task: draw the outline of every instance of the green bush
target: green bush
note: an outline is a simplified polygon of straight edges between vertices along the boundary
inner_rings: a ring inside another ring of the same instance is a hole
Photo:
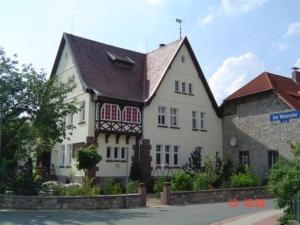
[[[113,186],[112,194],[121,194],[125,192],[124,189],[123,185],[119,183],[115,183]]]
[[[125,190],[123,186],[119,183],[115,183],[112,179],[107,179],[100,187],[101,191],[99,192],[102,194],[108,195],[115,194],[121,194],[125,192]]]
[[[53,195],[58,196],[63,195],[63,184],[59,182],[55,181],[46,181],[48,182],[44,182],[41,186],[41,191],[42,191],[49,194],[49,193],[53,193]]]
[[[0,172],[0,194],[5,194],[8,189],[8,180],[6,176],[1,174]]]
[[[154,181],[154,185],[153,190],[155,193],[159,195],[161,191],[162,193],[163,189],[163,185],[165,181],[165,178],[161,176],[162,177],[160,177]]]
[[[205,173],[200,173],[195,176],[193,180],[193,189],[194,191],[207,190],[209,188],[210,182],[210,178],[208,174],[204,172]]]
[[[138,181],[134,181],[130,180],[128,183],[128,193],[137,193],[138,191],[139,183]]]
[[[173,191],[183,191],[192,190],[192,177],[188,174],[183,171],[181,171],[172,175],[171,180],[171,186]]]
[[[96,146],[92,145],[91,146],[82,148],[80,149],[79,150],[77,154],[77,163],[78,161],[77,167],[79,170],[84,169],[93,169],[102,159],[102,157],[97,153],[97,149]]]
[[[258,177],[251,173],[250,169],[247,166],[245,169],[245,172],[241,172],[237,174],[233,174],[230,178],[230,183],[231,187],[236,187],[234,188],[243,187],[255,187],[260,186],[260,182],[259,177]]]

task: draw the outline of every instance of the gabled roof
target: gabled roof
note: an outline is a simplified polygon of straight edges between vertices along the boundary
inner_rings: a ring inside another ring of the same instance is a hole
[[[224,100],[224,103],[234,100],[242,98],[248,96],[268,91],[272,91],[277,94],[279,98],[287,104],[290,108],[295,110],[300,109],[300,85],[298,85],[290,78],[274,74],[268,72],[264,72],[259,75],[254,79],[232,94]]]
[[[61,54],[66,43],[68,44],[72,53],[73,60],[82,83],[86,90],[90,90],[99,96],[138,102],[150,102],[155,94],[182,45],[186,45],[195,65],[201,80],[206,90],[214,108],[218,115],[218,107],[191,47],[186,37],[175,41],[157,49],[147,54],[140,53],[133,51],[105,44],[80,37],[65,33],[64,32],[51,74],[51,76],[55,74],[57,69]]]

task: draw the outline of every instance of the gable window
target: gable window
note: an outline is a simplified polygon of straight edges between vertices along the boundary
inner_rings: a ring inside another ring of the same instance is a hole
[[[179,81],[175,81],[175,92],[179,92]]]
[[[140,110],[136,107],[126,106],[123,111],[123,121],[133,123],[141,123],[141,115]]]
[[[247,165],[249,166],[250,164],[249,151],[240,151],[239,154],[239,159],[240,165]]]
[[[185,61],[185,55],[182,55],[181,58],[182,63],[186,62]]]
[[[161,165],[161,145],[156,145],[156,165]]]
[[[193,94],[193,90],[192,83],[189,83],[188,86],[188,92],[191,96]]]
[[[174,144],[173,151],[173,164],[174,166],[178,166],[179,164],[179,160],[178,156],[179,150],[179,146],[175,145]]]
[[[278,151],[270,150],[272,151],[268,151],[268,164],[269,168],[273,166],[275,163],[276,165],[276,163],[278,159]]]
[[[59,145],[59,163],[61,167],[63,167],[65,163],[65,145]]]
[[[171,108],[170,111],[170,117],[171,127],[178,127],[178,117],[177,119],[178,113],[178,109],[174,108]]]
[[[158,106],[158,125],[166,125],[166,107],[162,106]]]
[[[85,101],[83,101],[80,103],[79,116],[79,122],[85,122],[86,113],[85,106],[86,106]]]
[[[206,113],[205,112],[201,112],[200,115],[200,129],[202,130],[206,130]]]
[[[198,117],[197,119],[198,115],[198,112],[196,111],[192,111],[192,128],[193,130],[197,130],[198,128]]]
[[[170,165],[170,145],[166,145],[165,148],[165,164],[166,166]]]
[[[67,165],[70,166],[71,164],[72,157],[72,153],[73,145],[72,144],[68,144],[67,146],[67,150],[65,158],[67,160],[65,160]]]
[[[111,155],[111,147],[107,147],[106,150],[106,159],[111,159],[112,158]]]
[[[104,103],[101,109],[101,118],[102,120],[119,121],[121,120],[121,112],[119,106],[115,104],[112,104]]]
[[[128,148],[126,147],[122,147],[121,150],[121,160],[126,160],[128,151]]]
[[[186,83],[184,82],[182,82],[182,93],[186,93]]]

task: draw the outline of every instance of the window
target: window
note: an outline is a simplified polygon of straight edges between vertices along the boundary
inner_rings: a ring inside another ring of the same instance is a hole
[[[175,92],[179,92],[179,81],[175,81]]]
[[[173,148],[173,162],[174,166],[178,166],[179,164],[179,160],[178,155],[179,151],[178,153],[179,149],[179,146],[175,145]]]
[[[156,145],[156,165],[161,165],[161,145]]]
[[[65,162],[65,145],[59,145],[59,162],[60,166],[64,166]]]
[[[186,93],[186,83],[184,82],[182,82],[182,93]]]
[[[119,121],[121,120],[121,113],[120,109],[118,105],[105,103],[101,108],[101,118],[102,120]]]
[[[158,106],[158,125],[166,125],[166,107],[162,106]]]
[[[67,150],[65,158],[66,163],[69,167],[71,165],[72,157],[72,153],[73,145],[72,144],[68,144],[67,146]]]
[[[122,147],[121,150],[121,160],[126,160],[127,158],[128,148],[126,147]]]
[[[95,105],[95,120],[99,120],[100,118],[100,111],[99,110],[100,104],[97,102]]]
[[[114,158],[115,160],[119,159],[119,148],[118,147],[114,147]]]
[[[165,164],[166,166],[170,165],[170,147],[171,146],[167,145],[165,147]]]
[[[106,159],[111,159],[111,147],[107,147],[106,150]]]
[[[123,111],[123,121],[133,123],[141,123],[141,115],[140,110],[136,107],[126,106]]]
[[[188,92],[189,94],[193,94],[192,83],[189,83],[188,86]]]
[[[248,165],[248,166],[250,165],[249,152],[250,151],[240,151],[239,153],[239,157],[240,165]]]
[[[205,113],[206,112],[201,112],[200,115],[200,128],[201,130],[205,130],[206,128]]]
[[[171,108],[170,111],[170,117],[171,127],[178,127],[178,118],[177,120],[178,113],[178,109],[174,108]]]
[[[272,151],[268,151],[268,166],[271,167],[277,162],[278,158],[278,151],[270,150]]]
[[[194,130],[198,129],[198,117],[197,119],[198,115],[198,112],[196,111],[192,111],[192,129],[196,129]]]
[[[84,122],[85,120],[85,101],[82,101],[80,104],[79,118],[79,122]]]
[[[182,54],[181,59],[182,63],[186,62],[185,61],[185,56],[183,55]]]
[[[67,121],[67,126],[73,125],[73,114],[69,114],[68,116],[67,114],[67,120],[66,123]]]

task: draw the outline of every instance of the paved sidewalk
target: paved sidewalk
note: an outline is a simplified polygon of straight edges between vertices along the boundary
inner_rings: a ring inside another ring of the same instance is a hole
[[[235,217],[231,218],[221,221],[211,224],[212,225],[260,225],[276,225],[277,223],[277,219],[282,215],[282,211],[280,210],[265,210],[267,211],[259,212],[255,212]]]

